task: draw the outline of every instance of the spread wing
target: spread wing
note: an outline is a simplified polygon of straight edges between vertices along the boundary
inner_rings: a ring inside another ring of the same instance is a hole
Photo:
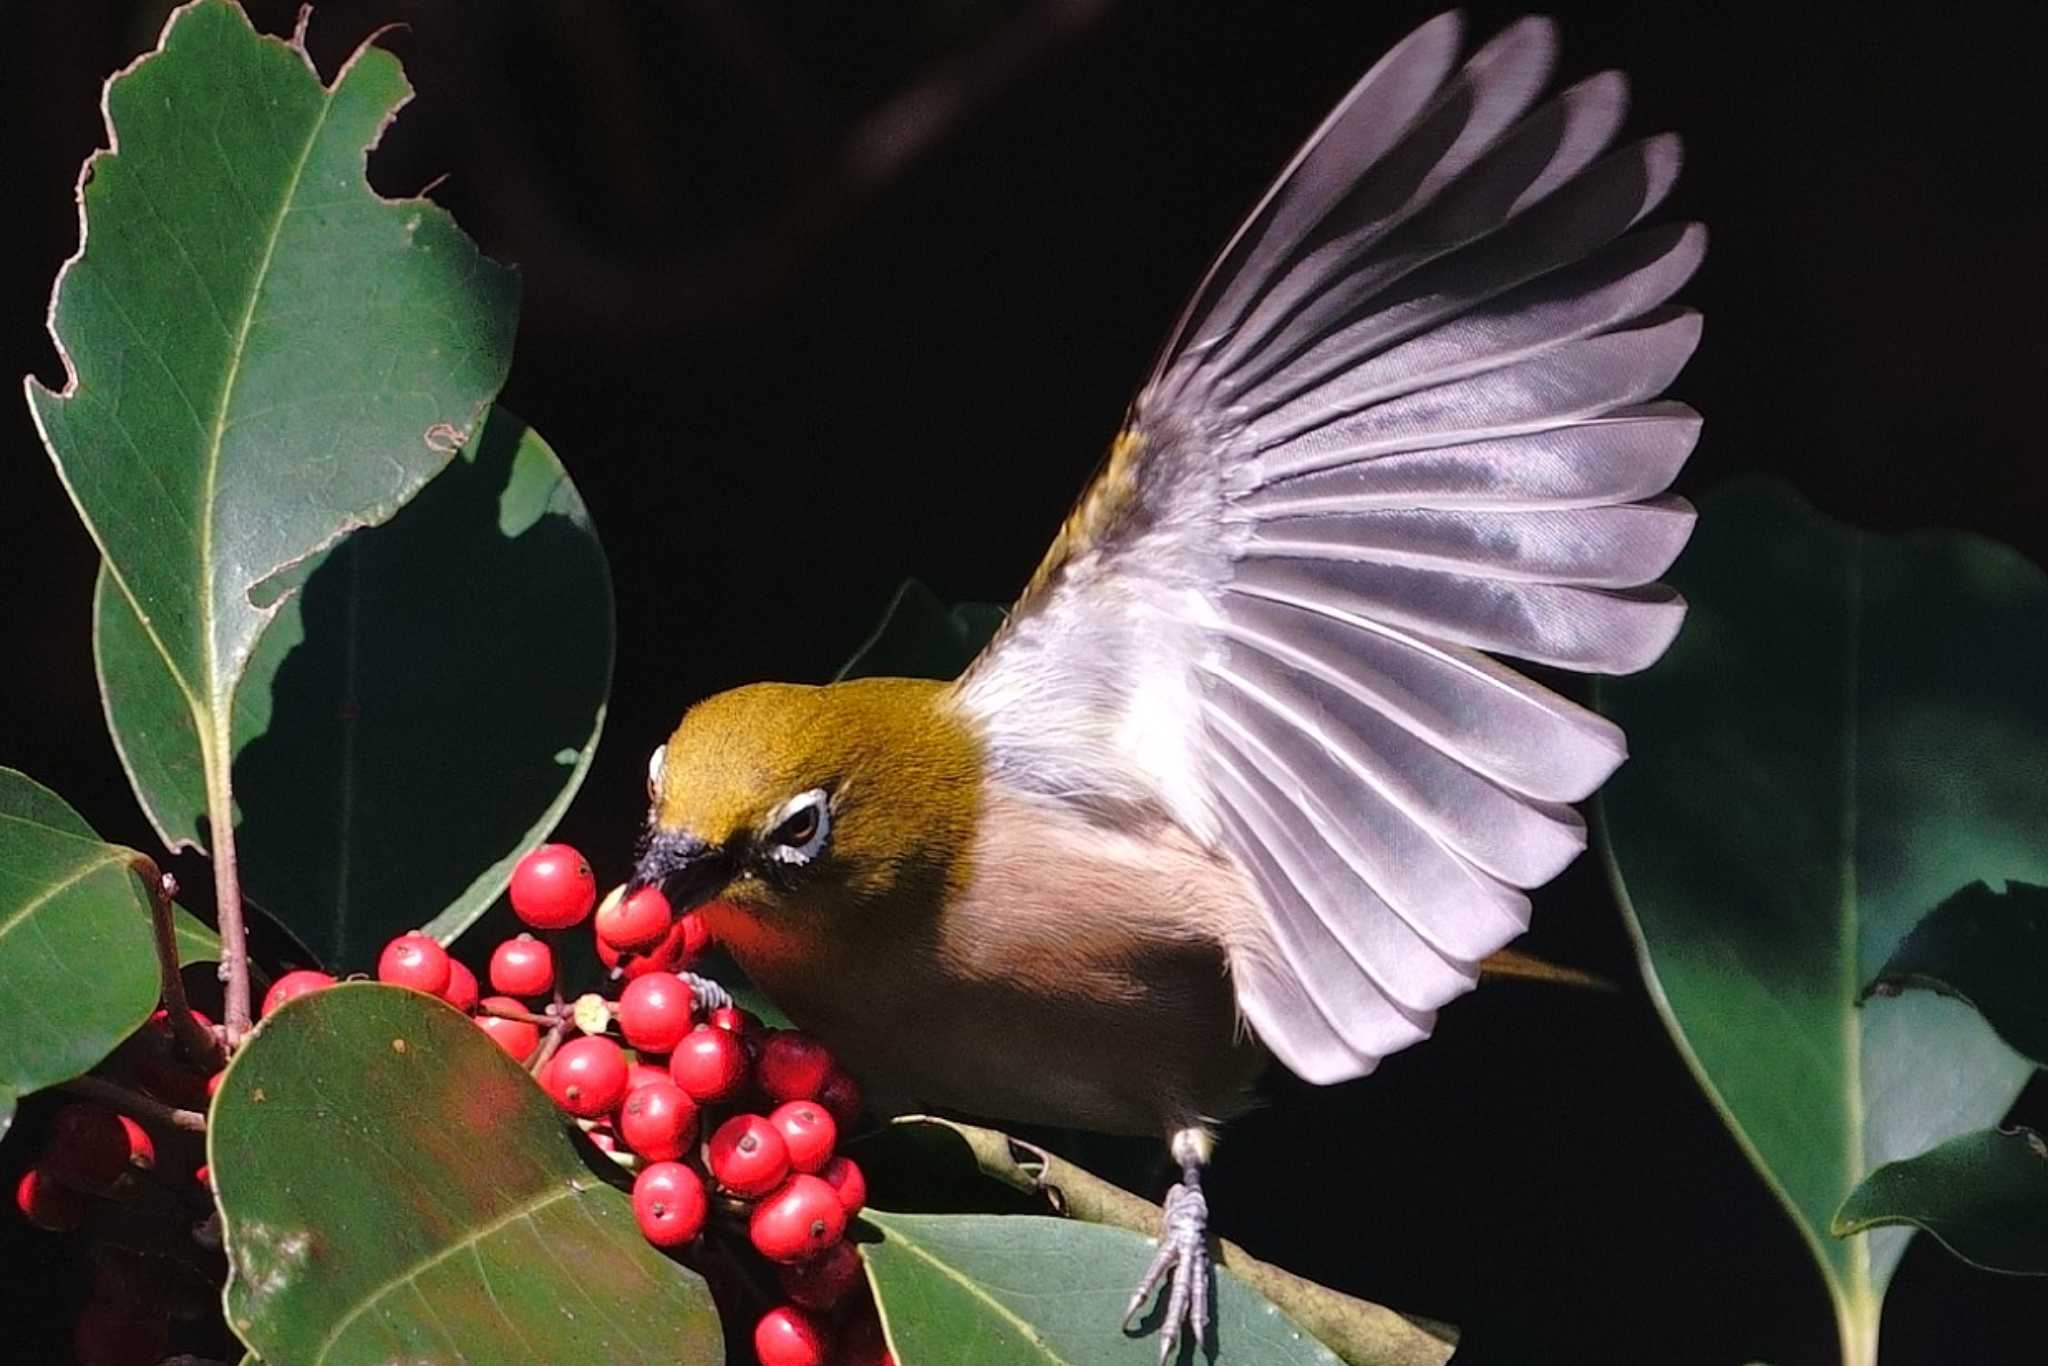
[[[1683,602],[1656,582],[1689,537],[1692,509],[1665,491],[1696,441],[1699,416],[1659,397],[1697,344],[1698,315],[1666,306],[1705,249],[1699,225],[1635,226],[1669,191],[1680,157],[1670,136],[1610,147],[1626,108],[1626,82],[1606,72],[1540,102],[1556,46],[1547,21],[1518,22],[1458,66],[1459,21],[1446,15],[1412,33],[1359,82],[1286,169],[1195,292],[1108,458],[1002,631],[959,683],[960,697],[985,725],[1001,780],[1083,805],[1149,802],[1237,859],[1263,902],[1261,922],[1227,946],[1239,1005],[1260,1038],[1299,1075],[1321,1083],[1356,1076],[1429,1032],[1437,1008],[1475,983],[1477,962],[1527,927],[1527,889],[1553,878],[1584,846],[1584,824],[1568,804],[1588,796],[1625,757],[1618,728],[1495,661],[1496,654],[1598,674],[1635,671],[1657,659],[1679,628]]]

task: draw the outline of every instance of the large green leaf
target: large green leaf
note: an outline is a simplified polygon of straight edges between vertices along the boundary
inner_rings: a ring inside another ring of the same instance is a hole
[[[950,679],[960,674],[1001,626],[1005,615],[1002,609],[991,604],[967,603],[949,607],[918,579],[903,581],[873,632],[835,677],[835,681],[874,676]]]
[[[556,1111],[533,1081],[462,1014],[423,994],[370,983],[350,983],[291,1002],[265,1021],[231,1064],[212,1109],[207,1153],[224,1222],[231,1267],[225,1302],[230,1324],[263,1360],[301,1366],[380,1366],[398,1360],[553,1366],[568,1362],[713,1364],[724,1360],[718,1319],[701,1279],[653,1249],[637,1230],[628,1197],[587,1167]]]
[[[1834,1231],[1843,1237],[1883,1225],[1910,1224],[1926,1230],[1957,1256],[1986,1269],[2039,1275],[2048,1274],[2048,1140],[2030,1129],[1982,1130],[1957,1137],[1919,1156],[1879,1167],[1852,1193],[1835,1218]]]
[[[161,974],[155,954],[149,894],[135,872],[133,850],[105,843],[63,799],[15,770],[0,767],[0,1134],[10,1125],[18,1096],[85,1074],[146,1020],[160,996]]]
[[[1159,1358],[1154,1338],[1118,1329],[1127,1296],[1154,1251],[1150,1241],[1133,1232],[1055,1217],[1019,1215],[905,1214],[870,1210],[863,1217],[882,1237],[863,1246],[867,1268],[893,1349],[904,1363],[943,1362],[950,1366],[1092,1366],[1106,1362],[1150,1366]],[[1215,1358],[1197,1352],[1195,1359],[1216,1365],[1290,1366],[1309,1363],[1336,1365],[1339,1359],[1225,1270],[1215,1276]]]
[[[1918,987],[1953,996],[1972,1004],[2009,1045],[2039,1064],[2048,1064],[2048,887],[2014,882],[1998,893],[1979,881],[1952,895],[1919,922],[1886,962],[1869,992],[1879,996]]]
[[[1689,622],[1664,662],[1642,675],[1602,685],[1601,706],[1628,730],[1633,755],[1601,799],[1607,851],[1658,1005],[1691,1065],[1760,1170],[1797,1219],[1835,1299],[1845,1361],[1874,1360],[1880,1299],[1908,1235],[1894,1230],[1844,1242],[1828,1236],[1834,1210],[1869,1170],[1999,1119],[2030,1071],[1963,1003],[1919,992],[1857,1004],[1860,994],[1927,908],[1979,876],[2048,877],[2048,576],[2005,547],[1958,533],[1869,536],[1819,515],[1783,486],[1749,481],[1706,501],[1695,541],[1671,578],[1693,603]]]
[[[359,531],[320,558],[257,646],[235,701],[233,738],[238,845],[244,890],[329,965],[363,969],[391,935],[421,924],[446,940],[477,919],[502,889],[519,854],[546,835],[578,789],[596,748],[610,682],[614,621],[606,560],[580,496],[544,440],[500,408],[458,458],[386,525]],[[96,657],[110,728],[150,815],[167,840],[198,840],[207,802],[199,736],[133,610],[103,569],[96,602]]]

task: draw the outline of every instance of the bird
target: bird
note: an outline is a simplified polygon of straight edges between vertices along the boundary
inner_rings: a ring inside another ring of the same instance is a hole
[[[874,1090],[980,1117],[1163,1138],[1179,1177],[1165,1197],[1161,1238],[1125,1316],[1162,1294],[1161,1357],[1210,1333],[1213,1270],[1203,1178],[1220,1124],[1243,1110],[1273,1060],[1312,1084],[1346,1083],[1431,1034],[1438,1010],[1476,985],[1479,963],[1528,928],[1531,900],[1587,843],[1578,810],[1627,754],[1620,728],[1505,661],[1602,676],[1649,667],[1680,630],[1686,604],[1659,580],[1689,539],[1695,511],[1669,489],[1700,436],[1699,412],[1664,395],[1699,342],[1700,314],[1672,302],[1706,250],[1699,223],[1643,224],[1670,192],[1682,157],[1674,135],[1620,141],[1628,81],[1608,70],[1548,95],[1559,36],[1540,16],[1511,23],[1461,62],[1463,19],[1454,11],[1424,22],[1370,67],[1288,163],[1195,288],[1078,502],[992,640],[957,679],[750,684],[697,701],[649,758],[647,819],[632,879],[702,913],[746,974]]]

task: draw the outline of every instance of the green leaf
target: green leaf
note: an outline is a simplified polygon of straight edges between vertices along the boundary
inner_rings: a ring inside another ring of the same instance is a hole
[[[1156,1338],[1119,1329],[1127,1297],[1153,1254],[1152,1241],[1124,1230],[1053,1217],[1014,1215],[918,1215],[869,1210],[862,1219],[882,1236],[862,1248],[893,1351],[904,1362],[944,1362],[952,1366],[1025,1366],[1029,1363],[1093,1366],[1107,1362],[1151,1366],[1158,1358]],[[1338,1362],[1338,1358],[1226,1271],[1218,1269],[1215,1288],[1215,1366],[1249,1363],[1265,1366]]]
[[[231,1261],[225,1307],[234,1330],[265,1360],[305,1366],[377,1366],[400,1359],[554,1366],[566,1362],[714,1363],[724,1360],[717,1314],[699,1277],[653,1249],[638,1232],[627,1196],[594,1173],[539,1087],[462,1014],[423,994],[370,983],[348,983],[293,1001],[265,1020],[230,1066],[212,1108],[208,1152]]]
[[[134,870],[135,852],[103,841],[60,797],[13,769],[0,768],[0,1133],[5,1133],[21,1095],[80,1076],[102,1061],[117,1044],[145,1022],[158,1000],[162,977],[155,954],[149,894]]]
[[[1006,613],[992,604],[967,603],[950,608],[920,581],[911,578],[900,585],[875,630],[834,678],[834,682],[861,677],[904,677],[950,679],[960,675],[1001,625]]]
[[[363,47],[325,87],[300,46],[261,36],[229,0],[198,0],[173,12],[157,49],[108,83],[104,101],[114,146],[88,161],[81,188],[82,247],[59,276],[50,325],[70,375],[61,395],[28,380],[30,407],[61,477],[175,693],[152,700],[159,717],[182,711],[199,740],[214,830],[226,819],[234,690],[267,627],[311,559],[354,528],[383,522],[445,465],[484,413],[509,364],[517,278],[483,259],[444,211],[422,199],[384,200],[367,185],[363,159],[410,92],[395,57]],[[165,829],[173,848],[192,842],[189,831]]]
[[[202,962],[216,962],[220,960],[221,948],[217,932],[180,907],[173,907],[173,929],[180,967]]]
[[[1890,995],[1915,986],[1965,1000],[1976,1008],[2007,1043],[2039,1064],[2048,1065],[2048,887],[2013,881],[1998,893],[1979,881],[1950,896],[1918,923],[1884,965],[1866,995]]]
[[[240,814],[236,837],[244,889],[328,965],[364,969],[390,936],[417,925],[449,940],[478,918],[503,888],[519,855],[546,836],[581,785],[599,741],[615,645],[608,566],[581,497],[546,442],[514,416],[498,408],[457,459],[387,524],[357,532],[318,560],[259,643],[234,710],[234,785]],[[197,840],[207,804],[199,735],[175,702],[176,684],[105,570],[96,601],[95,651],[110,728],[151,817],[167,839]]]
[[[1883,1225],[1908,1224],[1927,1230],[1959,1258],[1988,1270],[2048,1276],[2048,1140],[2030,1129],[1982,1130],[1959,1136],[1919,1156],[1878,1167],[1854,1190],[1834,1218],[1833,1233],[1843,1237]]]
[[[1874,1360],[1880,1300],[1908,1236],[1892,1231],[1844,1243],[1827,1236],[1834,1210],[1871,1169],[2000,1118],[2030,1071],[1961,1003],[1920,993],[1858,1005],[1859,996],[1929,905],[1987,871],[2048,881],[2048,707],[2038,681],[2048,673],[2048,577],[2007,547],[1952,532],[1874,537],[1819,515],[1783,485],[1748,481],[1706,501],[1695,540],[1671,577],[1693,609],[1667,659],[1642,675],[1601,685],[1600,705],[1629,732],[1632,755],[1600,800],[1607,854],[1659,1008],[1686,1058],[1759,1170],[1796,1218],[1833,1294],[1846,1362]]]

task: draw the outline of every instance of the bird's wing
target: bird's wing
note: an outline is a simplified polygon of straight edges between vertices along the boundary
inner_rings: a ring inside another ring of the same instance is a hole
[[[1356,1076],[1429,1032],[1437,1008],[1476,982],[1476,963],[1527,927],[1527,889],[1553,878],[1584,846],[1584,824],[1568,804],[1592,793],[1626,753],[1617,727],[1496,662],[1493,653],[1593,673],[1626,673],[1654,662],[1678,630],[1684,603],[1655,581],[1687,541],[1694,513],[1666,490],[1698,437],[1698,414],[1659,397],[1696,346],[1699,317],[1666,304],[1701,260],[1700,226],[1634,227],[1670,189],[1680,152],[1670,136],[1611,147],[1627,101],[1622,77],[1603,73],[1539,103],[1556,47],[1547,21],[1518,22],[1460,66],[1455,15],[1415,31],[1365,76],[1303,148],[1219,258],[1189,304],[1112,450],[1001,633],[958,683],[958,696],[986,730],[998,780],[1087,807],[1150,803],[1237,859],[1263,903],[1260,924],[1227,946],[1239,1005],[1260,1038],[1301,1077],[1324,1082]]]

